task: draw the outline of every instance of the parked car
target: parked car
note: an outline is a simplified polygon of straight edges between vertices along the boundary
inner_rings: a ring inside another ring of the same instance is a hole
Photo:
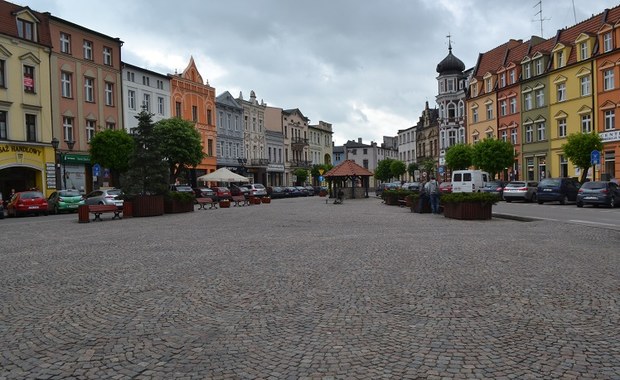
[[[400,188],[400,183],[393,182],[395,183],[386,183],[378,184],[376,187],[375,193],[377,197],[381,197],[383,191],[386,190],[391,190]]]
[[[119,189],[101,189],[99,190],[95,190],[89,193],[84,197],[83,204],[90,205],[114,205],[119,208],[123,208],[123,200],[118,198],[123,192]]]
[[[514,200],[519,200],[528,202],[532,202],[536,201],[537,197],[537,189],[538,183],[531,181],[512,181],[507,183],[503,190],[503,199],[507,202],[511,202]]]
[[[545,202],[557,201],[563,205],[570,201],[575,203],[578,191],[581,186],[579,182],[575,179],[567,177],[562,177],[560,178],[547,178],[540,181],[537,188],[537,200],[538,204],[542,204]]]
[[[296,197],[301,196],[301,194],[298,188],[294,186],[288,186],[284,188],[284,191],[286,195],[286,197]]]
[[[77,212],[79,204],[83,199],[83,195],[77,190],[70,189],[66,190],[61,190],[53,192],[47,199],[48,205],[48,209],[51,213],[57,214],[61,212]]]
[[[170,191],[179,192],[194,193],[194,190],[189,185],[185,184],[181,185],[173,184],[174,185],[170,185],[169,188]]]
[[[452,182],[448,181],[444,181],[439,184],[439,192],[442,193],[452,193]]]
[[[41,191],[24,191],[22,192],[17,192],[9,201],[7,207],[7,215],[11,217],[16,217],[22,215],[32,214],[39,215],[49,215],[47,200]]]
[[[231,199],[231,193],[229,189],[230,188],[219,186],[221,187],[214,187],[211,189],[215,192],[215,196],[218,200],[225,199]]]
[[[576,203],[577,207],[582,207],[587,204],[590,204],[596,207],[600,205],[605,205],[611,208],[618,206],[616,199],[620,202],[620,188],[615,182],[609,181],[591,181],[583,184],[578,191]]]
[[[420,191],[420,186],[421,186],[420,182],[407,182],[403,184],[402,184],[400,188],[406,190],[416,191]]]
[[[231,195],[233,196],[237,196],[242,195],[246,197],[250,196],[250,191],[248,187],[245,185],[231,185],[230,190]]]
[[[305,186],[306,190],[307,189],[309,197],[310,196],[314,196],[315,194],[315,190],[313,186]]]
[[[266,196],[267,192],[265,186],[259,183],[253,183],[255,184],[250,184],[244,185],[249,191],[249,195],[252,196]]]
[[[487,182],[482,186],[481,191],[498,195],[501,199],[503,198],[503,194],[504,186],[505,186],[507,182],[506,181],[498,180],[492,180]]]
[[[2,193],[0,193],[0,219],[4,219],[5,215],[5,211],[4,213],[5,208],[3,198]]]
[[[296,186],[297,190],[298,189],[300,196],[307,197],[309,194],[307,189],[303,186]]]
[[[480,192],[485,183],[490,182],[490,177],[489,173],[484,171],[478,170],[456,170],[452,172],[453,193],[454,192],[458,193],[461,192]]]
[[[275,186],[273,187],[269,186],[271,187],[267,187],[267,193],[271,198],[275,199],[280,198],[284,198],[286,195],[284,191],[284,188]]]
[[[194,194],[196,198],[212,198],[215,196],[215,192],[210,188],[206,187],[195,187],[197,188],[193,188]]]

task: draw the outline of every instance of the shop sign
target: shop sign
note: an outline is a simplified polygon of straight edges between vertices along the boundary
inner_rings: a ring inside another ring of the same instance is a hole
[[[86,164],[90,163],[90,157],[89,155],[69,154],[65,154],[63,155],[64,159],[64,163],[69,163]]]
[[[619,141],[620,139],[620,130],[616,131],[611,131],[599,133],[599,135],[601,138],[602,142]]]
[[[4,145],[0,145],[0,153],[7,153],[11,152],[18,153],[23,153],[32,154],[40,157],[42,154],[42,149],[35,147],[30,146],[10,145],[6,144]]]

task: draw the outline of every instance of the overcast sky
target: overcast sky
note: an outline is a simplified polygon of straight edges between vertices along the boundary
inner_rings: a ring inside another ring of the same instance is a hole
[[[448,53],[448,33],[452,36],[453,53],[469,68],[474,66],[479,53],[487,51],[513,38],[527,40],[533,35],[542,35],[538,0],[505,1],[501,0],[247,0],[224,1],[204,0],[106,0],[12,0],[41,12],[47,11],[56,16],[123,41],[122,61],[164,74],[181,72],[193,56],[201,75],[220,94],[227,90],[236,98],[241,91],[247,100],[251,90],[268,105],[285,109],[297,108],[316,125],[320,120],[332,123],[336,145],[362,137],[365,143],[382,141],[383,136],[395,136],[397,131],[416,124],[426,102],[433,108],[437,91],[436,66]],[[543,38],[551,38],[558,29],[573,25],[618,4],[618,0],[544,0],[542,4]]]

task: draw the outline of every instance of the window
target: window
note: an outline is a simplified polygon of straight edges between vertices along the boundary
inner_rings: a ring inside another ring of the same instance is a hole
[[[31,114],[27,114],[25,115],[26,123],[26,135],[27,141],[31,142],[35,142],[37,137],[36,134],[36,115]]]
[[[588,114],[586,115],[582,115],[581,118],[581,122],[582,132],[584,133],[588,133],[592,131],[591,116],[592,115]]]
[[[92,42],[87,40],[84,40],[83,45],[83,51],[84,59],[89,60],[93,60],[93,51],[92,53],[93,46]]]
[[[563,155],[561,155],[559,156],[560,166],[560,176],[563,177],[568,177],[568,162],[567,158]]]
[[[87,142],[90,142],[93,137],[94,137],[95,133],[95,125],[96,121],[94,120],[86,120],[86,136]]]
[[[368,159],[364,159],[363,162],[363,167],[366,169],[370,168],[369,167],[369,161]]]
[[[526,126],[526,143],[531,143],[533,140],[533,126],[530,124]]]
[[[105,104],[108,106],[114,106],[114,84],[106,81],[105,86]]]
[[[212,125],[212,110],[208,109],[210,110],[207,110],[207,123],[208,125]]]
[[[558,51],[557,56],[556,54],[557,60],[556,67],[559,68],[563,67],[564,65],[564,56],[563,51]]]
[[[488,78],[490,79],[486,79],[486,92],[492,92],[493,89],[492,84],[492,78]]]
[[[157,88],[159,89],[163,89],[164,87],[164,82],[161,80],[157,80]]]
[[[94,79],[92,78],[85,77],[84,85],[85,99],[86,102],[94,102]]]
[[[513,128],[512,130],[511,128],[511,143],[514,145],[518,144],[517,143],[517,128]]]
[[[543,107],[545,103],[544,98],[544,93],[543,89],[540,89],[536,91],[536,104],[538,108]]]
[[[539,75],[543,73],[543,63],[542,59],[537,59],[535,63],[536,73],[536,75]]]
[[[143,109],[148,112],[150,112],[151,108],[150,94],[144,94],[143,97]]]
[[[524,65],[524,75],[526,79],[529,79],[531,76],[531,68],[529,63]]]
[[[64,72],[61,72],[61,96],[67,98],[72,98],[72,74],[67,72],[62,71]]]
[[[60,49],[62,53],[65,53],[70,54],[71,52],[71,46],[70,44],[71,38],[69,34],[62,32],[60,34]]]
[[[588,47],[587,42],[583,42],[581,43],[580,44],[580,52],[581,60],[587,59],[589,56],[588,51]]]
[[[472,109],[472,122],[474,123],[478,122],[478,111],[477,107],[473,108]]]
[[[7,123],[7,112],[5,111],[0,111],[0,139],[3,140],[7,140],[8,138]]]
[[[524,104],[525,110],[531,110],[532,108],[532,94],[530,93],[526,93],[524,99]]]
[[[609,69],[604,71],[604,90],[609,90],[614,89],[615,86],[614,81],[614,73],[613,69]]]
[[[560,102],[565,101],[566,99],[566,87],[565,83],[561,83],[557,85],[557,101]]]
[[[25,64],[23,68],[24,70],[23,74],[24,76],[23,80],[24,86],[24,91],[30,93],[34,93],[35,91],[35,75],[34,70],[36,69],[32,66],[26,65]]]
[[[605,33],[603,37],[603,46],[604,52],[608,52],[612,50],[613,47],[612,34],[611,32],[607,32],[609,33]]]
[[[160,115],[164,115],[164,98],[162,97],[158,97],[158,112]]]
[[[486,107],[486,112],[487,120],[492,119],[493,119],[493,104],[487,104]]]
[[[510,78],[510,84],[514,84],[516,81],[516,74],[514,69],[512,69],[509,74]]]
[[[31,22],[17,18],[17,22],[18,36],[21,38],[32,41],[35,41],[34,32],[34,24]]]
[[[542,141],[546,139],[545,127],[545,123],[543,122],[541,122],[537,124],[537,141]]]
[[[133,72],[129,72],[128,70],[127,75],[127,80],[133,82],[135,82],[135,74]]]
[[[515,97],[514,97],[510,99],[510,113],[513,114],[517,112],[517,101]]]
[[[501,87],[505,87],[506,85],[506,74],[505,72],[501,74],[500,79],[500,85]]]
[[[581,96],[589,96],[591,91],[590,88],[590,76],[585,76],[580,78],[580,82]]]
[[[454,90],[454,79],[448,79],[447,82],[447,89],[449,92],[453,92]]]
[[[0,88],[6,88],[6,61],[2,59],[0,59]]]
[[[175,102],[175,116],[180,118],[181,116],[181,102]]]
[[[501,116],[505,116],[507,113],[507,102],[506,100],[502,100],[500,103],[500,114]]]
[[[213,156],[213,141],[212,139],[208,139],[207,144],[207,155],[209,156]]]
[[[134,110],[136,109],[135,98],[135,91],[133,90],[128,90],[128,108],[132,110]]]
[[[501,133],[501,139],[503,142],[507,142],[507,132],[506,130],[502,130]]]
[[[73,118],[69,117],[63,117],[63,137],[64,141],[74,141],[73,134]]]
[[[112,66],[112,49],[109,47],[104,47],[103,50],[103,62],[105,65]]]
[[[557,120],[558,126],[558,137],[566,137],[567,133],[567,125],[565,117]]]
[[[604,114],[605,124],[605,130],[614,130],[615,128],[615,110],[606,110]]]
[[[195,122],[199,121],[198,120],[198,110],[197,106],[192,106],[192,120]]]
[[[150,86],[150,78],[146,76],[142,76],[142,79],[143,85]]]
[[[116,128],[116,124],[113,122],[106,122],[106,129],[113,130],[117,129]]]

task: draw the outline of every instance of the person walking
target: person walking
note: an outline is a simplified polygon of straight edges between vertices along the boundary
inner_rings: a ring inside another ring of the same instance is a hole
[[[428,196],[430,200],[431,212],[434,214],[439,214],[439,185],[434,176],[431,176],[430,180],[425,184],[425,189]]]

